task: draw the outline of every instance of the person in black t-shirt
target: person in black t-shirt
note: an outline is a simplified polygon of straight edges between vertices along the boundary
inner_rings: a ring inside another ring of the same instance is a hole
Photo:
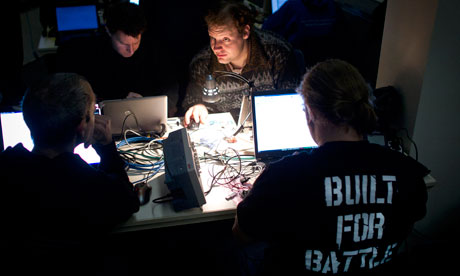
[[[99,35],[72,39],[59,46],[57,56],[57,72],[75,72],[87,78],[94,90],[98,101],[149,96],[168,95],[168,108],[170,117],[175,114],[178,97],[178,83],[176,75],[172,68],[175,64],[168,53],[163,40],[160,44],[154,40],[154,34],[149,32],[146,17],[141,7],[132,3],[124,2],[107,7],[105,14],[105,28]]]
[[[327,60],[316,65],[305,74],[301,93],[304,97],[307,122],[313,137],[319,147],[307,153],[290,156],[269,165],[255,182],[251,191],[238,206],[233,230],[236,237],[245,242],[263,242],[267,245],[259,272],[263,275],[282,275],[365,273],[393,269],[398,250],[411,231],[413,224],[425,216],[427,195],[424,177],[430,172],[427,168],[410,157],[364,140],[364,135],[372,131],[376,123],[376,117],[369,100],[369,93],[365,81],[354,67],[342,60]]]
[[[3,260],[16,271],[35,272],[55,272],[63,274],[82,272],[96,267],[86,267],[94,261],[90,256],[95,253],[103,237],[139,210],[139,200],[127,175],[124,162],[119,155],[112,139],[110,121],[106,117],[94,114],[95,108],[95,96],[89,83],[82,77],[73,73],[59,73],[51,76],[41,84],[27,91],[22,104],[24,120],[29,128],[34,142],[34,147],[31,152],[19,144],[0,153],[0,176],[2,187],[0,202],[1,217],[5,223],[1,230],[1,247],[3,252],[9,252]],[[94,168],[81,159],[79,155],[73,153],[75,147],[81,143],[92,144],[102,159],[98,168]],[[96,262],[102,263],[102,259],[96,258]]]

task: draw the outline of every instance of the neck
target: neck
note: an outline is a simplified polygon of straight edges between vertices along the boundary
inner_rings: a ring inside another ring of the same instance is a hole
[[[359,134],[355,129],[349,126],[331,126],[331,124],[328,124],[323,127],[319,127],[318,129],[321,134],[319,135],[320,137],[317,142],[320,146],[328,142],[347,141],[363,141],[363,135]]]
[[[230,62],[230,63],[233,69],[242,69],[246,64],[248,60],[249,56],[249,44],[248,40],[246,40],[244,41],[243,50],[239,58]]]
[[[49,158],[52,159],[64,153],[73,153],[76,146],[76,144],[74,143],[70,143],[59,146],[48,147],[44,146],[34,146],[32,152]]]

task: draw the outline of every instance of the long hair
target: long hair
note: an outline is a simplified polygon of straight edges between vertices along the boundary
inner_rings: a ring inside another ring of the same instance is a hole
[[[305,76],[302,85],[302,94],[307,105],[322,114],[327,120],[336,125],[347,125],[353,127],[358,133],[363,134],[371,133],[376,127],[377,118],[373,108],[369,100],[369,88],[364,79],[355,67],[344,61],[335,59],[331,59],[317,64],[308,71]]]

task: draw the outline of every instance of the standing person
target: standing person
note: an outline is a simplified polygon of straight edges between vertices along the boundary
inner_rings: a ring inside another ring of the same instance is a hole
[[[31,269],[31,271],[56,272],[67,274],[80,269],[86,269],[85,265],[91,258],[85,259],[95,252],[95,244],[117,225],[125,221],[135,212],[139,211],[139,199],[135,193],[124,168],[124,161],[119,156],[111,135],[110,121],[106,117],[95,114],[95,96],[89,83],[81,76],[71,73],[60,73],[52,76],[36,87],[26,92],[22,104],[24,120],[29,128],[34,142],[34,149],[30,152],[19,144],[0,153],[0,177],[3,189],[0,202],[2,218],[8,223],[2,229],[2,247],[6,247],[8,254],[15,271]],[[97,169],[89,165],[73,152],[75,147],[81,143],[92,145],[102,159]]]
[[[238,206],[233,232],[242,241],[264,241],[267,245],[260,274],[287,275],[320,274],[329,273],[334,274],[384,271],[391,268],[399,248],[410,233],[414,223],[425,216],[427,195],[424,177],[429,173],[428,169],[413,159],[400,153],[364,140],[364,135],[374,129],[376,116],[370,103],[368,89],[363,78],[353,66],[341,60],[327,60],[316,65],[305,75],[301,93],[304,99],[308,125],[315,141],[320,146],[311,152],[290,156],[270,165],[255,182],[249,194]]]
[[[224,71],[236,73],[253,83],[257,90],[265,90],[293,88],[297,87],[300,81],[303,67],[297,63],[299,60],[290,44],[280,38],[268,32],[259,30],[254,27],[254,14],[248,7],[239,1],[220,1],[210,8],[205,18],[210,40],[210,45],[199,52],[193,59],[190,65],[190,72],[189,83],[183,105],[186,111],[184,119],[185,126],[189,124],[191,117],[197,122],[204,122],[208,112],[233,112],[237,113],[240,108],[244,91],[248,89],[248,84],[238,79],[230,77],[223,77],[216,80],[221,96],[219,101],[215,103],[203,103],[202,96],[206,77],[217,71]]]

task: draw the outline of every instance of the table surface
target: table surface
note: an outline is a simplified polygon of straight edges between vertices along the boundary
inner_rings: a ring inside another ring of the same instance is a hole
[[[199,208],[193,208],[177,212],[173,208],[172,202],[156,203],[152,202],[153,199],[163,196],[169,193],[168,187],[164,184],[165,177],[164,172],[160,172],[152,179],[147,183],[152,187],[150,199],[148,203],[140,207],[140,210],[124,223],[117,228],[115,232],[133,231],[181,225],[227,219],[234,218],[237,204],[242,199],[239,195],[226,199],[233,192],[228,187],[218,185],[213,186],[211,190],[206,196],[206,203]],[[226,137],[231,136],[237,127],[230,113],[220,113],[218,114],[210,114],[206,123],[201,125],[199,129],[194,131],[188,130],[190,139],[194,143],[198,156],[210,155],[228,151],[245,155],[253,155],[253,144],[250,133],[242,133],[237,136],[236,142],[227,142]],[[203,191],[208,191],[213,181],[212,175],[216,175],[216,171],[221,170],[223,166],[214,162],[210,162],[205,160],[200,160],[200,175]],[[168,130],[172,131],[181,127],[178,118],[172,118],[168,120]],[[145,177],[144,173],[130,170],[128,173],[131,181],[134,182]]]
[[[145,205],[141,206],[139,211],[132,216],[129,220],[115,229],[115,232],[125,232],[189,224],[229,219],[234,218],[236,211],[236,207],[242,199],[240,195],[236,195],[226,200],[233,191],[224,185],[213,185],[212,189],[206,196],[206,203],[200,208],[193,208],[177,212],[173,208],[172,202],[158,203],[153,203],[152,200],[166,195],[170,192],[164,182],[165,178],[164,172],[160,172],[152,179],[148,183],[152,187],[150,201]],[[252,139],[252,134],[247,132],[240,133],[237,137],[236,141],[228,142],[226,138],[231,136],[237,127],[230,113],[209,114],[207,124],[200,126],[199,130],[192,131],[188,131],[190,139],[194,143],[198,156],[221,154],[226,153],[250,156],[254,156],[254,145]],[[203,191],[208,191],[213,181],[213,175],[223,168],[223,164],[218,164],[200,159],[200,177]],[[172,118],[168,120],[168,130],[172,131],[181,127],[179,118]],[[128,171],[128,175],[133,182],[140,180],[146,175],[141,172],[137,171]],[[436,179],[429,175],[424,179],[428,189],[432,187],[436,184]],[[253,183],[257,176],[251,178],[250,183]]]

